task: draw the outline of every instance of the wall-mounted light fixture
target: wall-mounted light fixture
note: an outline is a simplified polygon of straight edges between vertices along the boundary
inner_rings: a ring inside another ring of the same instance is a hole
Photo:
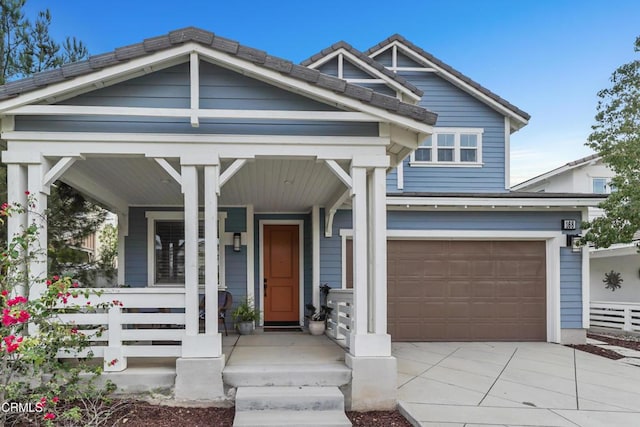
[[[241,233],[234,233],[233,236],[233,251],[236,252],[240,252],[241,250]]]
[[[577,253],[582,252],[582,247],[580,238],[583,237],[579,234],[567,234],[566,237],[567,247],[571,248],[572,252]]]

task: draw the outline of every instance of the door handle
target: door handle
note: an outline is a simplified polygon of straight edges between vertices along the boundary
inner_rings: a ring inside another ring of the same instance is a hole
[[[267,295],[267,290],[268,286],[267,284],[267,280],[265,277],[264,281],[263,286],[264,284],[264,296],[266,299]]]

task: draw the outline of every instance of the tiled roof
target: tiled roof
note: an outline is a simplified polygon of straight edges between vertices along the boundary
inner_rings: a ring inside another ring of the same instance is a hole
[[[595,160],[600,158],[600,154],[596,153],[573,161],[567,163],[566,166],[576,166],[581,164],[586,163],[592,160]]]
[[[374,92],[372,89],[348,83],[343,80],[271,55],[264,51],[242,45],[235,41],[218,36],[211,32],[193,27],[181,28],[164,35],[147,39],[140,43],[118,48],[111,52],[92,56],[87,60],[66,64],[59,68],[39,73],[27,78],[8,83],[0,88],[0,101],[56,83],[93,72],[174,47],[189,42],[195,42],[212,49],[236,56],[270,70],[276,71],[295,79],[306,82],[336,93],[417,121],[432,125],[436,122],[437,114],[418,106],[402,102],[396,98]]]
[[[365,63],[391,79],[394,80],[418,96],[422,96],[424,92],[415,86],[404,78],[389,70],[384,66],[368,56],[353,47],[349,44],[343,41],[339,41],[301,62],[301,65],[307,66],[325,57],[335,51],[343,49],[352,54]]]
[[[448,65],[416,45],[409,41],[399,34],[395,34],[367,50],[364,54],[369,55],[396,41],[398,41],[436,65],[490,98],[527,120],[530,120],[530,115],[473,80]]]

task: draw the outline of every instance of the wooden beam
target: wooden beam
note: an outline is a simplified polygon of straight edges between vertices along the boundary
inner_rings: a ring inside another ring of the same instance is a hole
[[[43,180],[43,191],[48,195],[50,191],[50,186],[64,174],[75,162],[79,158],[85,159],[82,157],[63,157],[44,175]]]
[[[326,159],[325,161],[327,165],[338,178],[350,189],[352,188],[352,180],[350,175],[334,160]]]
[[[332,230],[333,220],[336,212],[344,203],[348,199],[350,194],[350,190],[346,190],[336,194],[328,204],[327,203],[325,214],[325,237],[332,237]]]
[[[237,159],[222,173],[221,173],[219,178],[218,195],[219,195],[220,190],[224,184],[236,174],[244,165],[247,161],[247,159]]]
[[[29,105],[12,109],[9,114],[20,115],[72,115],[85,116],[89,115],[106,116],[170,117],[175,118],[192,118],[194,114],[199,118],[230,119],[292,120],[317,121],[373,122],[379,122],[377,118],[367,113],[343,111],[308,111],[272,110],[246,110],[224,109],[205,109],[134,107],[77,106],[73,105]]]
[[[182,185],[182,178],[181,174],[177,171],[170,165],[166,159],[162,158],[154,158],[155,161],[180,185]]]
[[[199,79],[199,55],[195,52],[190,52],[190,102],[191,110],[190,119],[192,127],[199,127],[199,119],[198,115],[199,105],[199,88],[200,84]]]

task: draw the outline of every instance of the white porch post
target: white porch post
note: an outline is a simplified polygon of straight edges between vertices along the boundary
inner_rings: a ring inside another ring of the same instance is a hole
[[[194,336],[198,334],[199,324],[198,266],[198,172],[196,166],[192,165],[182,165],[182,181],[184,197],[184,230],[185,242],[184,246],[185,260],[185,330],[187,336]]]
[[[28,190],[33,198],[35,203],[35,207],[28,207],[28,211],[27,216],[29,225],[36,224],[38,231],[37,240],[33,242],[29,250],[34,254],[29,264],[30,288],[28,292],[30,299],[38,298],[45,290],[45,286],[44,281],[47,275],[47,220],[46,216],[47,204],[47,195],[42,185],[44,172],[44,163],[28,164]]]
[[[176,371],[175,394],[176,399],[185,401],[218,399],[224,396],[222,373],[226,360],[222,352],[222,337],[217,331],[218,252],[217,247],[217,200],[219,188],[219,167],[217,153],[214,158],[181,158],[182,169],[181,180],[184,198],[185,256],[185,334],[182,341],[182,357],[176,360]],[[202,166],[204,170],[205,240],[205,289],[206,327],[204,335],[199,333],[198,225],[199,221],[198,166]]]
[[[8,195],[7,202],[10,204],[21,204],[26,210],[27,200],[27,196],[25,192],[27,191],[27,167],[22,164],[13,163],[7,165],[7,185]],[[23,213],[15,214],[7,219],[8,241],[10,244],[13,237],[27,228],[27,212]],[[17,295],[26,295],[26,288],[22,285],[17,285],[15,291]],[[26,266],[23,266],[22,273],[26,272]]]
[[[354,326],[349,345],[349,354],[345,354],[345,361],[352,371],[352,380],[346,393],[349,409],[358,411],[395,408],[397,400],[397,361],[391,354],[391,337],[386,333],[387,317],[386,274],[387,249],[386,238],[386,172],[390,159],[386,156],[372,156],[364,159],[353,159],[351,173],[353,188],[352,214],[353,218],[353,295]],[[366,168],[370,169],[369,175]]]
[[[220,342],[219,349],[221,351],[221,336],[218,332],[218,307],[217,294],[219,285],[218,270],[218,195],[219,187],[218,183],[219,175],[219,165],[206,165],[204,169],[205,210],[204,214],[205,228],[205,307],[206,311],[205,330],[206,334],[215,336],[213,339]]]

